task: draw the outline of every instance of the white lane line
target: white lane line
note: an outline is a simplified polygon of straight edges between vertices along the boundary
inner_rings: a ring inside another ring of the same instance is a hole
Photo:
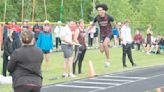
[[[52,85],[44,86],[41,88],[49,88],[54,87],[58,85],[63,85],[68,84],[73,82],[66,82],[64,83]]]
[[[91,91],[88,92],[96,92],[108,89],[121,86],[124,85],[137,82],[142,81],[145,79],[141,80],[143,79],[139,80],[135,80],[137,81],[123,83],[122,85],[114,86],[106,87],[104,88]],[[150,79],[157,77],[164,76],[164,74],[159,74],[161,75],[156,75],[148,78],[145,80]]]
[[[131,80],[124,80],[120,79],[122,80],[118,79],[109,79],[97,78],[91,78],[89,79],[94,80],[107,81],[112,81],[125,82],[134,82]]]
[[[139,81],[138,79],[137,81],[129,82],[122,83],[121,85],[111,86],[103,88],[90,91],[87,92],[95,92],[108,89],[115,87],[118,87],[119,86],[128,84]]]
[[[122,76],[115,76],[107,75],[105,75],[101,77],[105,77],[116,78],[120,78],[133,79],[148,79],[145,77],[134,77]]]
[[[116,75],[117,75],[120,74],[118,75],[122,74],[133,73],[131,72],[142,71],[148,69],[150,69],[159,68],[164,66],[164,64],[160,65],[150,65],[150,66],[135,68],[137,69],[132,68],[121,71],[120,71],[110,74],[111,76]],[[46,88],[55,87],[56,85],[57,84],[53,84],[51,85],[44,86],[41,88]],[[90,79],[89,77],[88,79]],[[157,76],[158,76],[158,75],[157,74]],[[149,78],[150,78],[150,77],[149,76]]]
[[[104,87],[100,87],[92,86],[82,86],[70,85],[65,85],[59,84],[55,86],[64,87],[77,88],[79,88],[88,89],[86,88],[90,89],[104,89]]]
[[[80,81],[73,81],[76,83],[80,83],[93,84],[97,84],[104,85],[102,84],[107,85],[116,85],[117,86],[122,84],[118,83],[109,83],[97,82],[92,82]]]
[[[49,85],[47,86],[43,86],[42,89],[47,89],[48,88],[55,87],[55,85]]]

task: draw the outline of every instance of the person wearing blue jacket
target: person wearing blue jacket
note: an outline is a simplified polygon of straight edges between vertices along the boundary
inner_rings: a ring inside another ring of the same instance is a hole
[[[50,27],[49,23],[47,23],[47,20],[44,26],[44,30],[43,31],[39,33],[38,39],[36,43],[36,46],[40,48],[43,52],[45,56],[46,65],[45,63],[46,70],[48,70],[48,62],[49,62],[48,58],[48,54],[49,54],[51,49],[53,49],[53,41],[52,37],[51,26]]]

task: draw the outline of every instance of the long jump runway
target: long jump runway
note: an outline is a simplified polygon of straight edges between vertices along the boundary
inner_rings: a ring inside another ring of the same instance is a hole
[[[41,92],[153,92],[156,88],[163,87],[164,87],[164,65],[159,65],[161,66],[156,66],[144,68],[137,68],[132,70],[121,72],[109,74],[98,76],[97,77],[89,78],[78,80],[57,84],[45,86],[42,88]]]

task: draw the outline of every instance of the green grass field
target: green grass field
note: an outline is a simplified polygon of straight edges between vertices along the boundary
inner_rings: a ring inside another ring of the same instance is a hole
[[[111,66],[108,68],[106,68],[104,67],[105,55],[100,53],[99,50],[88,50],[85,56],[83,63],[83,74],[79,75],[78,74],[76,78],[63,78],[61,77],[63,69],[63,61],[64,61],[63,57],[63,53],[59,52],[60,53],[51,53],[49,57],[50,57],[49,62],[50,60],[49,69],[50,70],[46,71],[45,70],[44,62],[42,67],[43,81],[43,85],[45,85],[57,83],[83,78],[88,77],[88,62],[90,59],[93,63],[96,73],[97,74],[99,75],[121,71],[129,70],[130,69],[134,69],[129,62],[129,60],[127,60],[127,62],[128,68],[123,68],[122,65],[122,49],[120,48],[113,48],[111,49],[110,50],[111,62]],[[139,66],[137,67],[142,67],[158,65],[164,64],[164,55],[148,55],[140,51],[133,51],[133,56],[135,63]],[[0,92],[13,92],[12,90],[12,86],[10,85],[0,85]],[[2,59],[0,59],[0,71],[2,71]],[[49,80],[54,77],[58,77],[58,79],[56,80]]]

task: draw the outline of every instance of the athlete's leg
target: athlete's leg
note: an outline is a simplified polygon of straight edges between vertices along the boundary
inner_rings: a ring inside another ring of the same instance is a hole
[[[106,37],[103,43],[105,53],[107,61],[108,63],[110,58],[109,55],[109,49],[108,45],[110,41],[111,40],[107,37]]]
[[[103,42],[104,44],[105,37],[100,36],[100,42],[99,49],[102,54],[104,51],[104,47]]]

